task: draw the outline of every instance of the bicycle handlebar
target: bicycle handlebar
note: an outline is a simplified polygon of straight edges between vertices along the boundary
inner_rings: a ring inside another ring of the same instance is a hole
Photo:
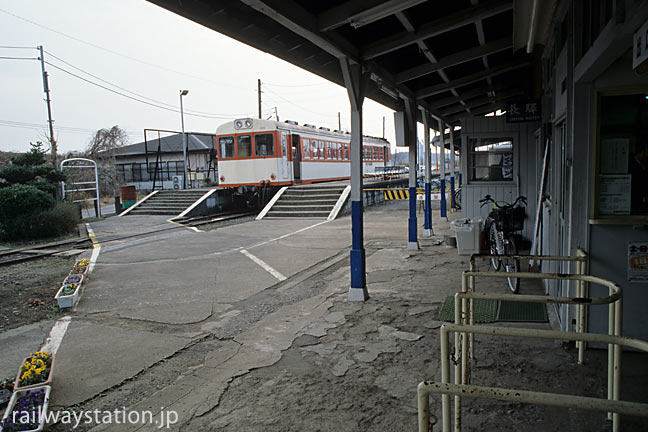
[[[504,202],[498,202],[489,195],[487,195],[482,199],[478,201],[481,203],[480,208],[487,204],[489,202],[493,202],[497,208],[508,209],[515,207],[520,201],[527,205],[527,199],[525,196],[521,196],[517,197],[515,201],[511,204]]]

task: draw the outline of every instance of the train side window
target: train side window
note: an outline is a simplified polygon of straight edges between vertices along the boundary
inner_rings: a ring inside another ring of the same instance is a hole
[[[275,152],[274,149],[274,145],[273,134],[255,134],[255,154],[257,157],[270,156],[274,156]]]
[[[323,141],[318,141],[318,159],[324,159],[324,145]]]
[[[349,160],[349,144],[344,144],[344,158],[345,160]]]
[[[223,159],[232,158],[234,157],[234,138],[231,136],[224,137],[220,137],[219,140],[220,151],[219,158]]]
[[[303,153],[303,159],[309,159],[310,157],[310,143],[309,139],[303,139],[302,143]]]
[[[251,139],[250,135],[239,135],[237,138],[237,156],[241,158],[252,157]]]

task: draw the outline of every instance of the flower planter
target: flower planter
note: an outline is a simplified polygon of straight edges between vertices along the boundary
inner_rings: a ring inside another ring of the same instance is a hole
[[[54,356],[49,354],[49,360],[50,360],[48,373],[44,380],[42,381],[31,384],[21,385],[21,376],[24,372],[25,367],[24,365],[32,359],[33,355],[32,356],[26,357],[21,364],[18,373],[14,382],[14,392],[20,390],[33,388],[50,385],[52,380],[53,375],[54,363]]]
[[[61,287],[55,296],[60,309],[73,307],[78,300],[81,286],[80,282],[79,284],[65,284],[61,286]],[[66,287],[76,285],[76,289],[70,294],[65,294]]]
[[[36,432],[44,430],[45,416],[40,414],[46,412],[48,406],[51,386],[41,386],[33,388],[17,390],[13,393],[3,417],[0,423],[0,428],[2,432],[17,431]],[[29,416],[30,423],[21,423],[21,417],[24,419],[26,412]],[[13,415],[14,409],[16,408],[17,414]]]
[[[82,284],[84,278],[84,274],[69,274],[63,282],[63,285],[72,284],[70,283]]]
[[[78,261],[77,261],[74,266],[70,274],[73,275],[75,274],[86,275],[88,271],[90,265],[90,261],[87,259],[82,259]]]

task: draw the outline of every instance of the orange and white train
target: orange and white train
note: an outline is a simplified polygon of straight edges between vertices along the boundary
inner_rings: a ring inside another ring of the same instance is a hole
[[[243,118],[226,123],[217,128],[219,187],[260,186],[283,186],[346,179],[350,178],[350,134],[309,125],[300,125],[292,121],[281,122],[248,118]],[[390,158],[390,143],[385,139],[364,136],[363,141],[363,174],[376,174],[376,167],[385,167]]]

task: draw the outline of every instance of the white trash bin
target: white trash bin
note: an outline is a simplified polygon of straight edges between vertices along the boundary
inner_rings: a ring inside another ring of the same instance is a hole
[[[457,247],[459,255],[471,255],[480,252],[480,234],[482,230],[483,219],[480,217],[470,219],[466,218],[459,219],[451,222],[451,229],[456,233],[457,243]]]

